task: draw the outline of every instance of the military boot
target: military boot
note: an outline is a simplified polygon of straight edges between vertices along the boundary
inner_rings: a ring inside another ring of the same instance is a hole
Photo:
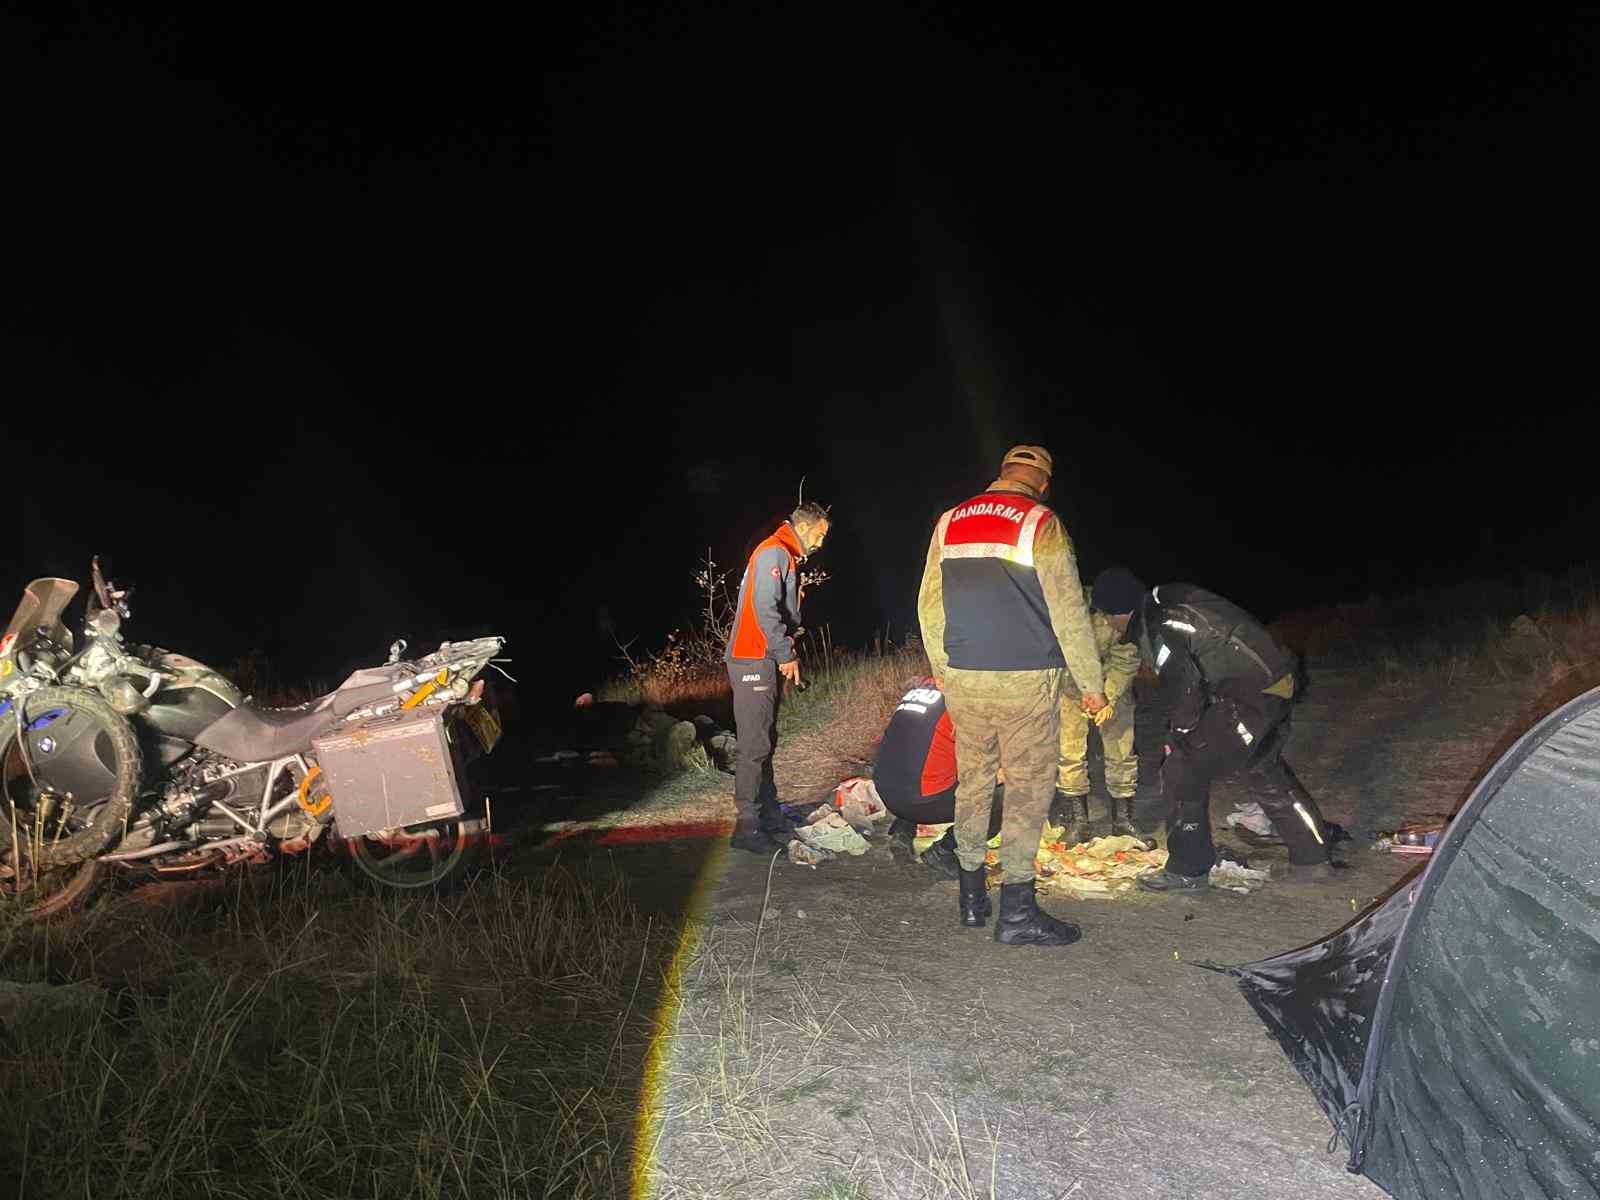
[[[1076,924],[1055,918],[1037,908],[1034,881],[1030,879],[1019,883],[1003,885],[1001,889],[1000,912],[994,933],[995,940],[1007,944],[1021,944],[1055,946],[1072,944],[1081,938],[1081,930]]]
[[[924,851],[920,858],[920,862],[942,876],[952,879],[958,879],[961,873],[954,835],[954,826]]]
[[[1089,840],[1093,835],[1089,814],[1089,795],[1073,796],[1057,789],[1048,817],[1051,824],[1065,827],[1060,840],[1068,846]]]
[[[898,863],[913,864],[918,861],[915,849],[916,822],[897,817],[891,823],[888,832],[888,843],[892,858]]]
[[[1111,797],[1109,804],[1111,820],[1110,829],[1112,836],[1131,836],[1145,840],[1135,825],[1135,803],[1133,795],[1125,797]]]
[[[987,892],[985,867],[981,866],[973,872],[959,867],[960,885],[960,924],[965,927],[983,928],[991,912],[991,904]]]

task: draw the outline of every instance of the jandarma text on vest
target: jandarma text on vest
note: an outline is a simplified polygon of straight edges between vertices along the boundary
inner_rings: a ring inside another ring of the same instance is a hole
[[[957,508],[952,515],[952,522],[975,516],[994,516],[1001,517],[1020,525],[1025,517],[1024,511],[1003,503],[993,502],[985,502]]]

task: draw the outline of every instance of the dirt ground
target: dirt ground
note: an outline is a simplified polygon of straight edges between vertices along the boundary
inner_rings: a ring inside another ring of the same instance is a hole
[[[1295,889],[1275,881],[1250,897],[1171,898],[1141,894],[1089,900],[1047,897],[1044,906],[1083,925],[1084,939],[1070,948],[1006,947],[956,924],[956,885],[896,856],[881,837],[868,854],[809,869],[729,850],[710,830],[731,820],[731,779],[697,775],[647,787],[614,772],[570,772],[531,783],[514,803],[522,820],[548,813],[534,856],[602,854],[636,881],[644,905],[694,903],[658,1018],[656,1075],[637,1153],[656,1197],[868,1197],[979,1196],[1048,1200],[1077,1196],[1361,1197],[1383,1194],[1327,1151],[1331,1125],[1229,978],[1191,962],[1246,963],[1326,936],[1419,865],[1372,849],[1372,832],[1411,817],[1451,813],[1512,739],[1567,695],[1548,681],[1470,686],[1439,680],[1373,689],[1369,674],[1323,671],[1298,708],[1287,756],[1329,816],[1356,834],[1341,850],[1350,867],[1331,883]],[[779,753],[777,772],[786,801],[812,799],[871,755],[871,747],[840,747],[833,763]],[[1284,866],[1283,849],[1247,849],[1253,865]],[[1224,783],[1213,800],[1218,826],[1240,788]]]

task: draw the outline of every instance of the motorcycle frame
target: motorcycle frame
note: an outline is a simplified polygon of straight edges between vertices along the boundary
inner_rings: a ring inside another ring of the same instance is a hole
[[[220,782],[267,767],[267,777],[257,802],[255,814],[248,820],[224,804],[213,804],[210,808],[230,818],[246,832],[239,835],[211,840],[201,837],[170,841],[132,851],[112,851],[96,856],[103,862],[131,862],[178,851],[204,847],[225,852],[235,847],[267,848],[278,841],[266,828],[272,820],[300,804],[296,790],[275,803],[271,798],[279,780],[286,770],[298,770],[298,778],[303,781],[312,771],[302,752],[282,758],[243,764],[214,776],[208,783]],[[332,821],[319,819],[310,841],[315,841]],[[150,826],[150,817],[130,825],[130,831]]]

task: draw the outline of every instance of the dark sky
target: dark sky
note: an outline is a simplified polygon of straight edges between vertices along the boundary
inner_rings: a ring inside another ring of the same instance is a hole
[[[533,685],[566,695],[608,667],[597,611],[649,644],[692,611],[696,554],[733,563],[805,486],[838,515],[814,614],[844,643],[907,628],[930,525],[939,511],[982,487],[1007,444],[1038,440],[1057,456],[1057,502],[1088,571],[1122,560],[1153,582],[1184,577],[1231,596],[1261,615],[1466,576],[1562,569],[1595,556],[1594,428],[1600,41],[1593,20],[1317,15],[1230,24],[1156,16],[1004,26],[923,7],[876,18],[803,9],[572,12],[558,22],[436,8],[363,17],[211,5],[148,21],[94,6],[43,6],[6,18],[8,262],[1,276],[10,494],[23,531],[9,589],[40,573],[83,576],[96,549],[138,585],[139,631],[217,663],[258,646],[289,670],[331,677],[404,635],[504,630]]]

